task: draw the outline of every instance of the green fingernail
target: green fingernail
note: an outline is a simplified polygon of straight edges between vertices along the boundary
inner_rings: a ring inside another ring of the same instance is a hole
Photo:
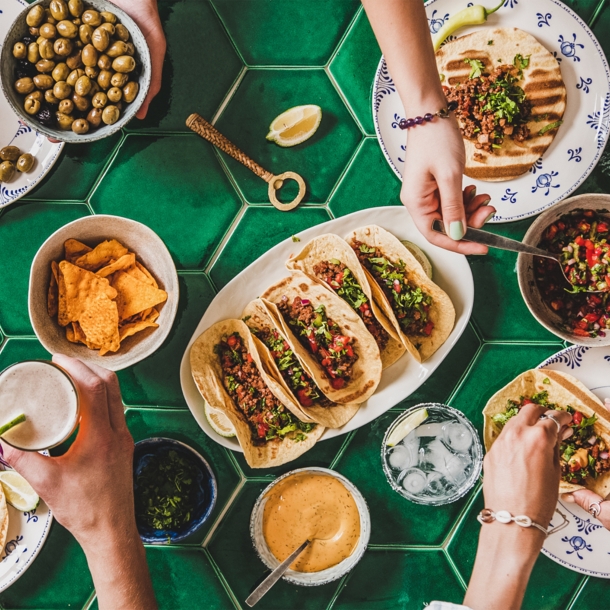
[[[462,239],[464,235],[463,223],[459,221],[455,221],[450,223],[449,235],[453,240],[458,241]]]
[[[484,223],[486,223],[493,219],[495,215],[496,212],[492,212],[492,213],[488,215],[489,216],[485,219]]]

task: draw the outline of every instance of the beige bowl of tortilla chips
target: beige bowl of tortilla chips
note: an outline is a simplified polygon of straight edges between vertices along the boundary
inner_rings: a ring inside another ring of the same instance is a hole
[[[170,254],[162,240],[148,227],[130,219],[106,215],[94,215],[77,220],[64,226],[49,237],[38,251],[32,263],[29,290],[29,311],[31,323],[40,342],[52,354],[61,353],[117,371],[133,365],[155,352],[167,338],[176,315],[179,296],[179,287],[176,269]]]

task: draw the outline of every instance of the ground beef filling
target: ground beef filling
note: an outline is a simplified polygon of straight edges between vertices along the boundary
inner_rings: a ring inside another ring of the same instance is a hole
[[[332,387],[336,389],[341,389],[348,383],[352,375],[353,366],[358,358],[353,346],[355,342],[353,338],[343,335],[340,328],[331,318],[327,317],[325,306],[321,305],[315,308],[311,305],[310,301],[296,296],[291,303],[286,297],[281,301],[277,305],[284,319],[289,325],[300,342],[316,359],[325,371]]]
[[[389,339],[389,335],[376,318],[371,308],[369,299],[364,293],[352,273],[346,265],[339,261],[323,261],[313,266],[314,273],[330,287],[358,313],[368,330],[374,338],[381,352],[385,348]]]

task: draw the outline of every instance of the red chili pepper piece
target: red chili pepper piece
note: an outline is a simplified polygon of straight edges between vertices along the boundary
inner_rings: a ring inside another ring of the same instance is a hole
[[[297,396],[299,401],[301,405],[305,407],[309,407],[313,406],[314,402],[313,401],[307,393],[307,389],[302,388],[298,390],[297,391]]]
[[[343,388],[345,384],[345,380],[342,378],[335,378],[330,380],[331,386],[335,389],[341,389]]]

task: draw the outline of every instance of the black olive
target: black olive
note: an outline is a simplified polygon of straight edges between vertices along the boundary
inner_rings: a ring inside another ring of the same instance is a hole
[[[22,38],[22,42],[26,45],[26,47],[33,42],[35,42],[37,38],[32,36],[27,35]]]
[[[44,105],[41,109],[35,116],[38,121],[45,126],[49,127],[53,127],[55,123],[55,119],[54,115],[48,106]]]
[[[16,80],[27,77],[33,77],[38,73],[35,65],[24,59],[22,60],[17,60],[16,64],[15,73]]]

